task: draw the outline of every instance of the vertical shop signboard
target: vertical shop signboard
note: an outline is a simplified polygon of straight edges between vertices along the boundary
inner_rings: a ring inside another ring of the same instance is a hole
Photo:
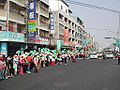
[[[54,14],[52,12],[50,15],[50,30],[54,30],[54,23],[55,25],[54,20]]]
[[[66,29],[64,31],[64,43],[69,43],[69,31],[70,30]]]
[[[28,34],[29,38],[35,38],[36,36],[36,0],[29,0],[28,5]]]
[[[60,50],[61,48],[61,40],[57,40],[57,50]]]
[[[0,49],[2,55],[3,53],[6,57],[7,55],[8,44],[6,43],[1,43],[1,48]]]

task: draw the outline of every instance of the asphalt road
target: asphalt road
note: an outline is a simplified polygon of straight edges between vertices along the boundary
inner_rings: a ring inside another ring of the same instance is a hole
[[[40,69],[38,73],[33,73],[29,74],[19,75],[13,78],[7,79],[9,80],[0,81],[0,90],[120,90],[120,65],[117,64],[117,60],[80,60],[76,63],[73,63],[69,62],[67,66],[64,65],[52,66]]]

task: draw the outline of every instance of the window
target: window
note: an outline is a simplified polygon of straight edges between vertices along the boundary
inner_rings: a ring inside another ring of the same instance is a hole
[[[69,38],[69,43],[71,40],[71,38]]]
[[[72,23],[72,26],[74,26],[74,23]]]
[[[71,29],[69,29],[69,33],[71,33]]]
[[[4,6],[2,5],[0,5],[0,9],[4,9]]]
[[[59,23],[59,26],[60,30],[64,30],[64,25]]]
[[[67,10],[66,8],[66,12],[67,14]]]
[[[61,10],[63,10],[63,6],[61,4]]]
[[[10,12],[19,13],[21,12],[18,12],[22,10],[22,9],[16,5],[12,3],[10,3]]]
[[[71,21],[69,19],[69,24],[71,24]]]
[[[14,31],[14,24],[13,23],[9,23],[9,31]]]
[[[3,9],[4,9],[5,3],[7,1],[3,0],[0,0],[0,8]]]
[[[65,26],[65,29],[67,29],[69,28]]]
[[[40,16],[40,22],[45,23],[43,24],[47,24],[48,23],[48,19],[42,16]]]
[[[67,22],[67,18],[65,17],[64,21],[65,19],[65,22]]]
[[[63,15],[61,14],[59,14],[59,18],[62,19],[63,19]]]
[[[48,6],[42,2],[40,3],[40,7],[46,11],[48,11]]]
[[[73,39],[72,37],[72,41],[75,41],[74,37]]]

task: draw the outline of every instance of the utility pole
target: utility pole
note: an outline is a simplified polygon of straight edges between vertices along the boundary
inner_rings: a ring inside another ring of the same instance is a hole
[[[41,24],[41,20],[40,22],[41,16],[40,17],[41,13],[41,5],[40,7],[41,3],[41,0],[39,0],[38,3],[38,23],[37,21],[38,25],[38,31],[37,35],[40,36],[40,29],[41,25],[40,27]]]
[[[119,14],[119,24],[118,31],[118,35],[120,32],[120,12]]]
[[[7,8],[6,13],[6,31],[9,31],[9,5],[10,7],[9,3],[10,5],[9,0],[7,0],[7,6],[6,10]]]
[[[118,33],[118,39],[117,37],[118,43],[119,51],[120,53],[120,12],[119,15],[119,22]]]

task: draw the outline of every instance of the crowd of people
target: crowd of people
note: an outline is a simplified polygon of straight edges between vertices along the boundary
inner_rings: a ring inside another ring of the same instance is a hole
[[[77,53],[75,52],[73,52],[69,50],[65,50],[59,51],[55,50],[51,50],[47,48],[43,48],[38,50],[33,50],[28,52],[20,53],[22,52],[18,51],[14,54],[16,55],[5,57],[5,55],[0,55],[0,80],[9,79],[7,78],[13,77],[19,74],[19,75],[23,75],[25,73],[37,73],[41,68],[46,67],[57,65],[61,65],[62,64],[67,65],[68,60],[69,61],[76,62],[76,57]]]

